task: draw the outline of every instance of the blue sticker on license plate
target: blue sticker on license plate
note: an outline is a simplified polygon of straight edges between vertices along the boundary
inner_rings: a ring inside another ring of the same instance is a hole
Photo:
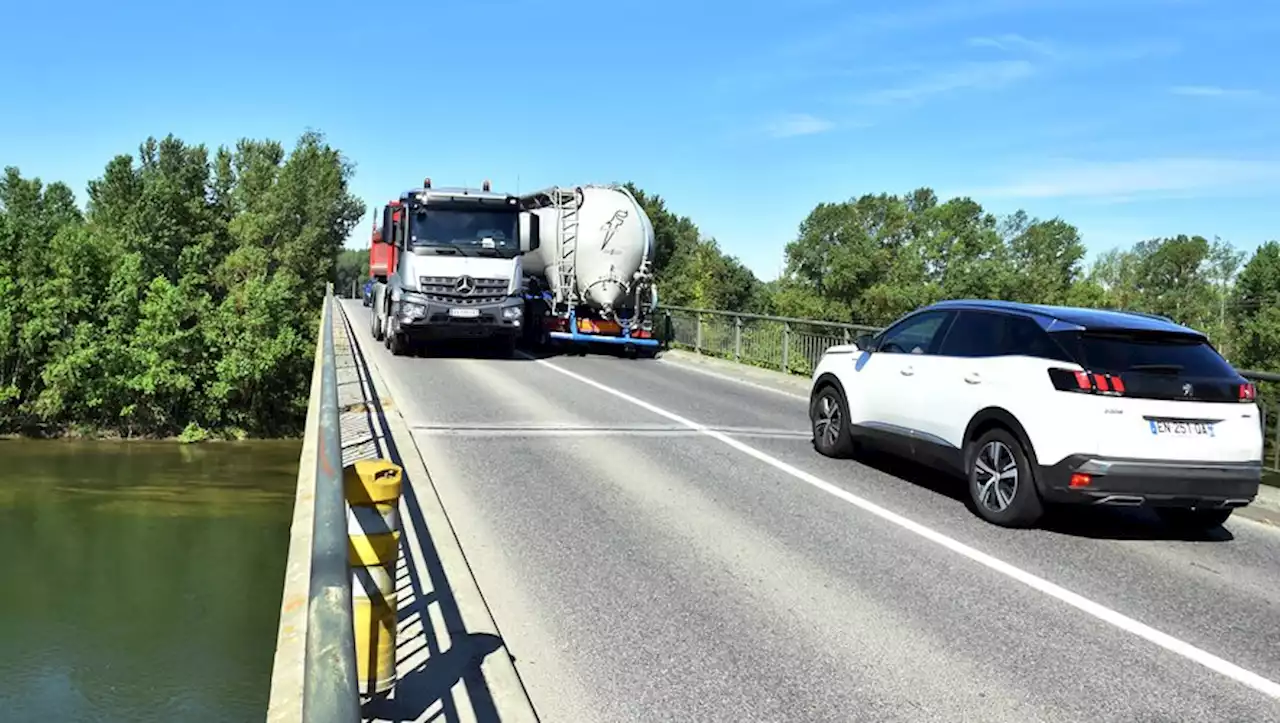
[[[1158,436],[1176,436],[1180,437],[1197,436],[1215,436],[1214,424],[1210,422],[1183,420],[1173,420],[1147,419],[1152,434]]]

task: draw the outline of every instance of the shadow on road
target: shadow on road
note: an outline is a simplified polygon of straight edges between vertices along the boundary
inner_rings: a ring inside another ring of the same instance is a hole
[[[421,638],[428,655],[426,661],[400,678],[394,690],[394,697],[373,699],[364,705],[363,717],[367,720],[410,721],[432,720],[449,722],[462,720],[451,691],[459,681],[463,682],[475,720],[481,723],[498,723],[500,718],[480,665],[488,655],[505,649],[502,639],[493,635],[468,632],[422,511],[412,479],[405,473],[402,479],[402,502],[408,517],[401,524],[413,527],[424,559],[418,561],[403,536],[400,550],[404,559],[411,602],[397,612],[400,624],[417,612],[422,624]],[[358,373],[369,389],[369,402],[366,407],[370,427],[380,432],[374,436],[380,456],[404,467],[402,454],[391,435],[379,394],[370,376],[368,363],[360,347],[353,343],[351,350],[359,366]],[[443,650],[428,608],[438,604],[438,612],[452,641],[447,649]],[[426,712],[438,703],[442,710],[428,716]],[[349,335],[357,333],[345,316]],[[426,569],[426,580],[419,573],[419,568]]]
[[[1152,510],[1140,508],[1096,507],[1080,505],[1049,506],[1039,525],[1040,530],[1051,533],[1095,539],[1202,542],[1227,542],[1235,538],[1225,525],[1203,531],[1188,531],[1168,526]],[[910,460],[867,450],[858,456],[858,462],[960,503],[971,514],[976,515],[965,479]]]

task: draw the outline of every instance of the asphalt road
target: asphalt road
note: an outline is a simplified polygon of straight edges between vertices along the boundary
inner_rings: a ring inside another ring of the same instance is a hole
[[[369,340],[366,308],[344,301],[370,363],[378,365],[410,426],[484,595],[543,721],[578,721],[1280,721],[1280,529],[1234,518],[1212,539],[1173,539],[1149,514],[1130,511],[1087,510],[1050,519],[1043,529],[1015,531],[984,524],[965,507],[963,483],[901,464],[828,460],[812,450],[802,399],[713,377],[670,362],[599,357],[555,357],[546,360],[478,358],[466,347],[432,358],[396,358]]]

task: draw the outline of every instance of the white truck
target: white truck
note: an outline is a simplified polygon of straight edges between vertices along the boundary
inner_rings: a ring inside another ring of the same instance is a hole
[[[510,354],[521,335],[532,346],[567,344],[580,348],[592,343],[617,344],[631,355],[658,347],[651,328],[658,297],[651,271],[654,241],[653,226],[638,201],[623,187],[594,185],[546,189],[518,197],[492,192],[487,180],[479,191],[464,188],[434,189],[426,178],[422,188],[408,191],[384,207],[382,229],[375,229],[370,252],[372,334],[398,356],[436,339],[480,338],[494,340]]]
[[[519,238],[521,212],[518,197],[492,192],[486,180],[481,190],[463,188],[433,188],[429,177],[421,188],[408,191],[384,207],[381,231],[376,231],[371,249],[372,301],[372,333],[375,339],[383,341],[393,354],[402,355],[434,340],[484,339],[496,342],[510,355],[521,332],[524,309],[522,250],[538,250],[536,223],[530,238]]]
[[[643,208],[625,187],[617,185],[586,185],[569,188],[555,187],[520,196],[522,241],[524,252],[526,338],[534,345],[567,345],[583,348],[591,344],[620,345],[629,355],[655,350],[659,344],[653,333],[653,317],[657,304],[657,287],[653,277],[654,229]]]

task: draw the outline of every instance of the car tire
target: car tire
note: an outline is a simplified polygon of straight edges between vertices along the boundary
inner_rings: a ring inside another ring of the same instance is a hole
[[[834,458],[845,458],[853,456],[856,446],[852,436],[847,402],[838,388],[832,385],[825,385],[812,396],[810,406],[810,416],[814,447],[822,455]]]
[[[1224,524],[1234,511],[1230,508],[1196,509],[1168,507],[1170,508],[1156,508],[1156,513],[1167,526],[1184,531],[1208,531]]]
[[[972,442],[966,450],[966,469],[971,500],[977,513],[988,522],[1005,527],[1031,527],[1043,516],[1044,507],[1035,484],[1033,468],[1021,443],[1005,428],[993,428]],[[997,477],[992,481],[993,471]]]

